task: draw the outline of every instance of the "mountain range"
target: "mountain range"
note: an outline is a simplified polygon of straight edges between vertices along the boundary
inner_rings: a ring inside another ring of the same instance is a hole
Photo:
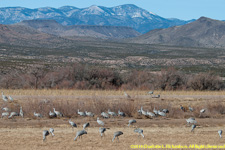
[[[135,43],[146,44],[150,44],[171,45],[175,46],[196,47],[201,47],[220,48],[224,48],[225,46],[225,22],[223,21],[216,20],[205,17],[202,17],[197,20],[188,24],[180,26],[176,26],[165,29],[159,29],[153,30],[147,33],[132,39],[133,40],[129,39],[128,42]]]
[[[195,20],[186,21],[177,19],[169,19],[161,17],[153,13],[138,7],[132,4],[125,4],[127,5],[122,5],[114,7],[106,7],[93,5],[89,7],[85,8],[79,8],[71,6],[65,6],[58,8],[45,7],[43,8],[32,9],[21,7],[6,7],[0,8],[0,24],[13,24],[18,23],[24,20],[32,20],[36,19],[49,20],[54,20],[63,25],[84,25],[117,26],[125,26],[130,27],[141,33],[145,33],[151,30],[161,28],[167,28],[172,26],[183,25]]]

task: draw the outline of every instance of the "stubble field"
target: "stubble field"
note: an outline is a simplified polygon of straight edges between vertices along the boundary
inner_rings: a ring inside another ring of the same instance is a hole
[[[186,145],[188,146],[193,144],[204,145],[223,145],[225,141],[224,138],[219,139],[218,130],[225,128],[225,120],[223,110],[225,101],[224,92],[165,92],[155,91],[154,94],[160,94],[161,98],[153,98],[144,91],[126,91],[132,98],[128,99],[123,95],[123,91],[87,91],[53,90],[3,90],[5,95],[10,95],[14,98],[14,102],[10,102],[6,103],[1,100],[0,105],[3,107],[8,107],[15,111],[19,111],[18,106],[23,106],[24,112],[24,118],[16,117],[13,119],[2,118],[0,121],[0,149],[5,150],[28,150],[32,149],[45,150],[50,149],[59,150],[63,149],[67,150],[78,149],[94,149],[98,150],[105,149],[113,150],[118,149],[131,149],[131,145]],[[126,113],[128,114],[126,118],[118,117],[106,119],[100,118],[104,122],[107,129],[105,135],[102,139],[98,130],[100,126],[96,121],[97,116],[101,116],[99,112],[103,111],[107,112],[110,109],[116,112],[120,109]],[[167,117],[162,117],[150,118],[138,115],[137,111],[142,105],[144,110],[152,111],[153,107],[160,109],[166,108],[170,111]],[[82,125],[87,122],[91,123],[87,131],[87,135],[85,135],[80,139],[73,141],[77,131],[82,129]],[[62,118],[49,119],[47,114],[53,107],[67,115]],[[191,117],[195,117],[197,121],[197,128],[191,133],[191,127],[187,125],[185,119]],[[45,142],[42,141],[42,131],[50,128],[54,128],[55,137],[48,136]],[[81,111],[91,111],[95,113],[95,117],[81,117],[77,115],[77,108]],[[116,140],[112,143],[113,133],[121,130],[124,134],[119,137],[119,142]],[[133,132],[136,127],[143,129],[146,138],[138,137],[138,134]],[[184,112],[180,110],[180,105],[187,107],[190,105],[194,108],[194,112],[189,112],[188,110]],[[42,118],[35,118],[32,114],[33,111],[38,111],[45,116]],[[73,130],[68,122],[70,118],[79,126]],[[136,119],[137,123],[130,127],[127,126],[129,119]],[[200,116],[199,109],[206,108],[206,113]],[[43,105],[42,101],[48,102]],[[132,111],[132,113],[127,113],[128,111]]]

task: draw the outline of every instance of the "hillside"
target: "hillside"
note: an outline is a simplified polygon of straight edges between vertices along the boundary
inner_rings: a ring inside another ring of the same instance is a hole
[[[55,20],[59,23],[63,25],[84,25],[117,26],[127,26],[132,28],[136,30],[141,33],[145,33],[151,30],[161,28],[166,28],[177,25],[181,25],[186,24],[194,20],[187,21],[176,19],[170,19],[164,18],[153,13],[131,4],[122,5],[113,7],[96,6],[94,5],[86,8],[78,8],[71,6],[65,6],[58,8],[44,7],[42,8],[32,9],[21,7],[6,7],[0,8],[0,24],[13,24],[18,23],[24,20],[45,19]]]
[[[130,27],[114,26],[107,26],[87,25],[78,25],[68,26],[64,26],[58,23],[54,20],[26,20],[19,23],[18,24],[18,25],[22,25],[34,28],[35,29],[42,32],[59,36],[84,36],[97,38],[108,39],[120,39],[134,37],[141,35],[139,33]]]
[[[153,30],[145,34],[133,39],[128,41],[128,42],[145,44],[155,44],[168,45],[172,45],[190,47],[200,47],[221,48],[225,48],[225,22],[211,19],[206,17],[202,17],[197,20],[191,23],[182,26],[178,26],[172,27],[165,29],[161,29]]]

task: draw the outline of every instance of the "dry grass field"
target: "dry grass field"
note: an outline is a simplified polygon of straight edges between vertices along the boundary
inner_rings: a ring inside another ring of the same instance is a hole
[[[160,94],[161,98],[153,98],[144,91],[127,91],[132,100],[125,98],[122,91],[85,91],[63,90],[3,90],[5,95],[10,95],[14,97],[14,102],[6,103],[0,100],[0,106],[4,107],[6,106],[15,111],[19,111],[18,107],[23,106],[25,118],[17,117],[10,119],[4,118],[0,119],[0,150],[45,150],[50,149],[59,150],[63,149],[68,150],[77,149],[112,150],[119,149],[123,150],[130,149],[131,145],[183,145],[197,144],[200,145],[223,145],[225,142],[224,138],[220,139],[217,131],[221,129],[225,129],[225,116],[223,110],[225,111],[225,92],[195,92],[191,91],[171,92],[165,92],[155,91],[154,94]],[[132,111],[127,117],[123,118],[119,117],[106,119],[99,118],[105,122],[105,127],[109,128],[105,133],[105,137],[101,139],[98,129],[100,127],[96,121],[97,116],[101,116],[99,112],[108,110],[109,107],[113,112],[119,109],[125,112]],[[152,111],[155,106],[158,109],[166,108],[170,110],[169,114],[165,117],[148,118],[137,114],[137,110],[142,106],[146,110]],[[145,138],[138,137],[138,134],[133,132],[134,127],[127,127],[128,119],[137,119],[137,123],[133,125],[144,130]],[[77,130],[82,130],[82,125],[87,122],[90,122],[90,127],[87,131],[88,134],[83,136],[83,138],[73,142]],[[49,119],[47,114],[53,107],[63,112],[66,116],[62,118]],[[55,137],[48,136],[46,141],[42,143],[42,131],[50,128],[54,128]],[[76,114],[77,109],[91,111],[96,114],[93,118],[85,117],[81,117]],[[189,117],[195,117],[198,123],[194,132],[191,132],[191,127],[187,125],[185,120]],[[123,131],[124,134],[119,137],[119,142],[116,140],[112,143],[113,133],[116,131]],[[180,105],[187,107],[190,105],[194,108],[194,112],[184,112],[180,110]],[[32,111],[40,111],[45,117],[38,119],[32,116]],[[68,122],[70,117],[79,127],[73,131]],[[199,116],[199,109],[206,108],[205,114]],[[47,104],[42,104],[43,100],[48,100]]]

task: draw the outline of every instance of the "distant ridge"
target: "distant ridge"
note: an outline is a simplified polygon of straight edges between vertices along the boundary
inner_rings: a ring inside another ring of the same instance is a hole
[[[108,39],[119,39],[135,37],[141,35],[141,34],[130,27],[114,26],[107,26],[87,25],[78,25],[68,26],[64,26],[60,24],[54,20],[26,20],[19,23],[17,24],[26,26],[31,27],[45,33],[51,34],[59,36],[84,36],[97,38]]]
[[[196,47],[200,47],[221,48],[225,48],[225,22],[208,18],[206,17],[202,17],[197,20],[191,23],[182,26],[178,26],[172,27],[165,29],[161,29],[153,30],[145,34],[133,39],[128,41],[133,43],[152,44],[171,45],[175,46]]]
[[[151,30],[161,28],[166,28],[177,25],[181,25],[189,23],[194,20],[187,21],[176,19],[167,19],[157,15],[151,12],[147,11],[132,4],[123,5],[112,7],[108,7],[92,5],[92,6],[85,8],[79,8],[71,6],[65,6],[58,8],[44,7],[42,8],[32,9],[21,7],[6,7],[0,8],[0,24],[13,24],[18,23],[24,20],[44,19],[44,20],[48,19],[55,20],[59,23],[63,25],[84,25],[117,26],[127,26],[132,28],[141,33],[145,33]]]

